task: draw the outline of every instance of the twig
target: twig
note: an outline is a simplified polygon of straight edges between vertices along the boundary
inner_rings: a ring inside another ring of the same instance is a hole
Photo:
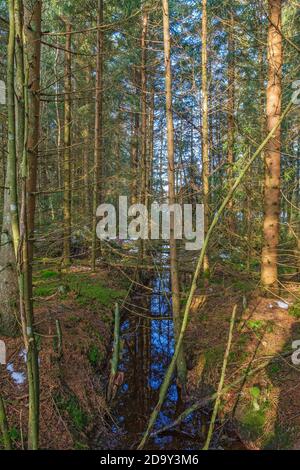
[[[222,391],[224,384],[226,370],[230,351],[232,341],[235,319],[236,315],[237,305],[235,305],[233,309],[230,325],[228,341],[225,353],[224,358],[221,375],[219,384],[218,386],[217,395],[211,420],[206,441],[203,450],[208,450],[210,444],[214,429],[215,422],[220,404]]]

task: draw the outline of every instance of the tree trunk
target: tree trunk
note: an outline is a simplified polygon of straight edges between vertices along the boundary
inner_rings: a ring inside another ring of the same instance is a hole
[[[14,75],[15,35],[14,0],[9,0],[8,4],[9,12],[9,38],[7,54],[7,87],[8,129],[8,153],[6,179],[6,188],[4,194],[3,222],[2,227],[0,261],[0,330],[3,335],[13,336],[17,333],[18,297],[18,287],[16,271],[16,255],[14,252],[13,237],[18,237],[18,213],[17,198],[16,175],[16,139],[15,116]]]
[[[94,160],[94,173],[93,196],[93,224],[92,247],[92,269],[95,271],[97,254],[97,243],[96,228],[97,222],[96,213],[98,205],[101,203],[102,197],[102,176],[103,154],[103,44],[104,40],[103,36],[103,32],[100,27],[103,23],[103,0],[98,0],[97,28],[98,26],[97,35],[97,52],[96,75],[95,109],[95,137]]]
[[[264,246],[262,252],[262,262],[261,281],[263,286],[269,289],[277,290],[278,282],[277,252],[279,240],[280,204],[280,163],[281,141],[281,130],[279,126],[274,136],[268,144],[265,153],[265,172],[264,195],[264,222],[263,226],[264,240]],[[282,90],[281,86],[282,68],[282,47],[281,24],[281,0],[269,0],[269,15],[270,21],[268,33],[268,74],[267,97],[267,133],[279,122],[281,111],[281,100]]]
[[[27,197],[27,207],[28,243],[29,266],[30,270],[29,274],[32,279],[32,269],[35,219],[37,182],[37,167],[39,143],[40,119],[40,67],[41,45],[41,20],[42,0],[24,0],[24,10],[25,26],[24,31],[26,43],[25,44],[25,62],[27,62],[28,72],[27,97],[28,105],[27,141],[26,144],[28,162]]]
[[[66,268],[70,264],[71,258],[71,126],[72,128],[71,119],[71,103],[72,81],[71,72],[72,74],[71,65],[72,64],[71,57],[71,38],[72,26],[69,21],[66,21],[66,42],[65,61],[64,84],[64,90],[65,94],[64,101],[64,201],[63,205],[64,219],[63,260],[63,264]]]
[[[174,129],[172,105],[172,82],[171,59],[171,47],[169,17],[169,9],[168,0],[162,0],[163,12],[164,45],[165,67],[166,106],[167,128],[168,154],[168,172],[169,194],[169,205],[175,204],[175,178],[174,155]],[[171,276],[172,302],[174,322],[175,332],[175,338],[177,342],[181,327],[180,291],[179,278],[177,259],[177,248],[174,230],[174,213],[172,210],[170,220],[170,254]],[[186,379],[186,365],[183,347],[181,347],[177,360],[177,373],[180,384],[184,386]]]
[[[29,390],[29,448],[36,450],[39,444],[39,375],[38,352],[34,335],[34,325],[32,279],[33,250],[36,202],[35,194],[37,187],[37,169],[40,123],[40,65],[41,43],[41,22],[42,0],[24,0],[24,42],[25,92],[25,135],[22,168],[23,172],[22,176],[23,182],[20,227],[23,249],[21,272],[23,276],[23,302],[25,307],[27,343],[27,363]]]
[[[208,121],[208,95],[207,72],[207,0],[202,0],[202,33],[201,37],[202,41],[202,161],[203,167],[202,171],[203,189],[204,219],[204,233],[206,234],[208,229],[209,223],[209,173],[210,173],[209,156]],[[209,276],[209,259],[207,254],[204,260],[204,275]]]
[[[234,152],[235,128],[235,120],[234,116],[235,106],[235,50],[234,27],[234,16],[232,10],[230,13],[228,41],[228,146],[227,153],[228,175],[229,186],[231,187],[233,180]],[[235,221],[233,200],[231,200],[228,207],[229,217],[229,230],[231,236],[235,231]]]
[[[141,199],[140,203],[145,204],[146,202],[147,180],[147,74],[146,70],[147,56],[147,44],[148,22],[148,12],[143,10],[142,17],[142,25],[141,48],[142,53],[141,64],[141,170],[142,172]]]

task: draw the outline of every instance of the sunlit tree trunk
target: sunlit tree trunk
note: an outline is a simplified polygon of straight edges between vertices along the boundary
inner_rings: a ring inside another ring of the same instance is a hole
[[[262,260],[261,281],[263,286],[267,288],[276,290],[278,281],[278,271],[277,264],[278,254],[280,211],[280,164],[281,142],[281,130],[279,125],[274,136],[267,145],[265,153],[264,214],[264,222],[263,226],[264,240],[264,246],[262,252]],[[267,102],[266,106],[267,112],[267,133],[279,122],[281,111],[281,103],[282,89],[281,85],[282,69],[282,47],[281,24],[281,0],[269,0],[269,18],[270,22],[268,32],[268,71]]]
[[[203,167],[202,171],[203,187],[204,220],[204,230],[206,235],[209,224],[209,175],[210,171],[209,158],[209,147],[208,124],[208,94],[207,71],[207,0],[202,0],[202,33],[201,37],[202,43],[202,161]],[[204,261],[204,273],[207,277],[209,273],[209,259],[207,254]]]
[[[165,67],[166,106],[167,128],[168,154],[168,168],[169,196],[169,205],[175,204],[175,178],[174,155],[174,129],[172,105],[172,82],[171,59],[171,44],[169,18],[169,9],[168,0],[162,0],[163,14],[164,47]],[[174,211],[171,212],[170,235],[170,254],[171,276],[172,302],[175,330],[175,339],[177,340],[181,327],[180,291],[177,254],[177,248],[174,229]],[[186,365],[183,347],[181,347],[177,360],[177,373],[180,384],[184,386],[186,379]]]

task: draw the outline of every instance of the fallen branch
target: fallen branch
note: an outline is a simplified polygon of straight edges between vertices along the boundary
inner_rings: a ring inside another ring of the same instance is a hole
[[[235,319],[236,315],[237,305],[235,305],[233,309],[230,325],[228,341],[225,353],[220,380],[217,392],[217,396],[210,424],[206,441],[203,450],[208,450],[210,444],[214,429],[215,422],[219,408],[221,400],[221,396],[224,383],[226,370],[229,356],[232,341]]]
[[[196,402],[190,407],[180,414],[176,420],[151,434],[151,437],[154,437],[171,429],[178,425],[191,414],[215,401],[218,396],[218,392],[217,392],[210,396],[207,396]],[[241,376],[230,384],[223,388],[220,394],[220,398],[221,397],[230,390],[246,379],[244,378],[250,377],[254,375],[262,370],[270,364],[291,355],[293,351],[289,351],[273,358],[269,361],[264,363],[252,370],[248,371],[248,367],[246,372]]]

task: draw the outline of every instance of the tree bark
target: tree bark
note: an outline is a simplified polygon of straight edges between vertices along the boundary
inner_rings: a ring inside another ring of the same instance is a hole
[[[42,0],[24,0],[24,19],[25,51],[25,63],[27,63],[28,73],[27,95],[28,105],[27,141],[26,143],[28,171],[27,188],[27,213],[29,266],[30,270],[29,274],[32,279],[32,267],[33,255],[35,215],[36,206],[37,176],[37,166],[39,145],[40,125],[40,68],[41,46],[41,22]]]
[[[235,120],[234,116],[235,106],[235,50],[234,27],[234,16],[232,10],[230,13],[228,40],[228,125],[228,146],[227,153],[228,175],[229,186],[232,186],[233,177],[234,155],[235,127]],[[230,200],[228,208],[229,216],[229,230],[231,235],[235,232],[234,201]]]
[[[18,331],[17,323],[18,307],[18,287],[16,269],[16,255],[14,251],[13,237],[18,237],[18,207],[17,203],[16,170],[16,142],[15,109],[14,80],[15,31],[14,0],[8,0],[9,18],[9,37],[7,53],[7,101],[8,123],[8,152],[6,180],[4,195],[3,220],[2,226],[0,260],[0,330],[3,335],[12,336],[16,335]]]
[[[98,0],[97,28],[98,26],[97,35],[97,52],[96,75],[95,111],[95,137],[94,160],[94,172],[93,195],[93,225],[92,248],[92,269],[95,271],[97,254],[97,243],[96,228],[97,222],[96,213],[98,205],[101,203],[102,197],[102,176],[103,154],[103,45],[104,41],[103,32],[100,27],[103,23],[103,0]]]
[[[64,103],[64,180],[64,196],[63,209],[64,217],[63,250],[63,265],[66,267],[70,265],[71,259],[71,178],[71,129],[72,125],[71,120],[72,119],[71,112],[71,100],[72,84],[71,69],[72,65],[71,54],[71,38],[72,26],[68,20],[65,21],[66,27],[66,43],[65,60],[64,83],[64,90],[65,94]]]
[[[277,265],[279,236],[280,208],[280,164],[281,142],[281,130],[279,125],[273,138],[268,143],[265,153],[265,172],[264,195],[264,221],[263,225],[264,243],[262,254],[262,259],[261,282],[264,287],[276,291],[278,286],[278,269]],[[278,123],[280,118],[282,89],[281,84],[283,55],[282,50],[281,21],[281,8],[282,4],[281,0],[269,0],[269,16],[270,22],[268,32],[268,71],[267,102],[266,106],[267,114],[267,133]]]
[[[168,0],[162,0],[163,14],[164,47],[165,67],[166,110],[167,124],[168,158],[168,178],[169,188],[168,193],[170,205],[174,204],[176,199],[175,194],[175,177],[174,154],[174,129],[172,105],[172,82],[171,59],[171,44],[169,18],[169,9]],[[175,332],[175,338],[177,342],[180,331],[181,325],[180,290],[179,277],[177,259],[177,247],[174,230],[174,212],[171,210],[170,219],[170,254],[171,276],[172,302]],[[183,346],[182,344],[177,359],[177,372],[179,383],[184,386],[186,379],[186,364]]]
[[[210,171],[209,158],[209,149],[208,126],[208,94],[207,71],[207,0],[202,0],[202,33],[201,37],[202,41],[202,161],[203,167],[202,171],[203,189],[204,219],[204,233],[206,234],[208,229],[209,223],[209,175]],[[209,260],[208,255],[205,255],[204,264],[204,275],[209,276]]]

